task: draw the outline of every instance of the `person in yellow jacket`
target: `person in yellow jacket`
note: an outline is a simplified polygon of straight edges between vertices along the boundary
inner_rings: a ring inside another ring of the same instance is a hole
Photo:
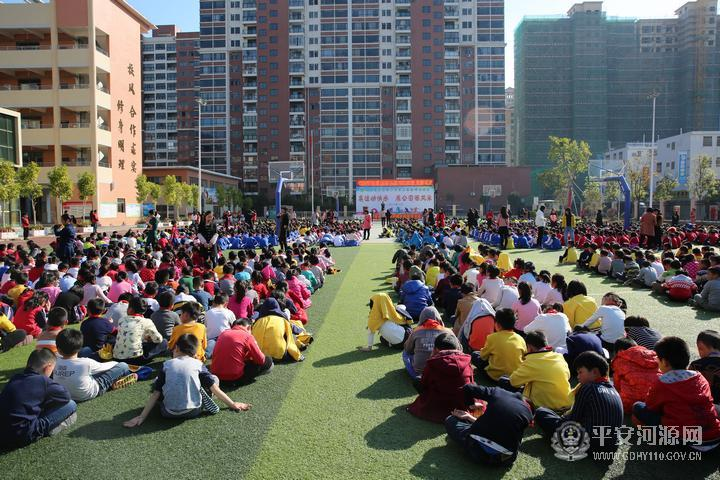
[[[396,308],[388,294],[384,293],[379,293],[372,296],[370,300],[370,312],[368,318],[367,328],[368,332],[368,345],[365,347],[358,347],[359,350],[369,352],[374,344],[375,334],[379,332],[383,340],[391,346],[398,348],[402,348],[406,339],[411,331],[410,326],[413,322],[412,317],[401,314]]]
[[[526,344],[523,338],[514,331],[516,320],[514,311],[510,309],[502,309],[495,312],[495,333],[488,335],[485,345],[479,352],[472,352],[472,363],[480,369],[484,368],[488,376],[495,381],[503,376],[511,374],[519,368],[527,351]]]
[[[508,254],[504,251],[499,253],[496,266],[500,269],[502,274],[508,272],[511,268],[510,258]]]
[[[436,287],[438,281],[438,277],[440,273],[440,268],[437,259],[432,259],[429,263],[429,267],[426,272],[426,280],[425,282],[427,286],[433,289]]]
[[[33,337],[26,334],[25,330],[17,329],[13,323],[9,320],[5,314],[0,314],[0,351],[5,352],[17,345],[27,345],[31,343],[33,339]]]
[[[573,280],[568,285],[566,292],[568,299],[563,305],[563,311],[568,318],[571,328],[574,329],[576,325],[581,325],[594,314],[598,307],[594,298],[588,296],[586,287],[581,281]],[[598,321],[589,326],[590,330],[600,328],[601,321]]]
[[[261,351],[275,360],[291,359],[297,361],[303,361],[304,357],[301,352],[312,341],[312,337],[306,333],[299,323],[292,322],[287,319],[278,302],[275,298],[270,297],[264,301],[258,310],[260,315],[252,327],[252,333]]]
[[[527,333],[525,340],[528,352],[521,366],[508,377],[500,378],[501,385],[517,388],[524,386],[523,395],[535,408],[544,407],[556,411],[563,411],[572,407],[573,399],[569,382],[570,372],[567,363],[562,355],[553,351],[548,345],[544,333],[537,331]]]
[[[563,255],[559,257],[559,264],[568,264],[575,265],[578,260],[578,253],[575,247],[574,242],[570,242]]]

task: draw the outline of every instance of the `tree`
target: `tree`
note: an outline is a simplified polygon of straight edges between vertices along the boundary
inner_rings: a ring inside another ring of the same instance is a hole
[[[225,208],[229,206],[228,197],[228,189],[224,185],[220,184],[216,188],[216,194],[217,202],[221,209]]]
[[[719,183],[715,176],[712,164],[712,159],[707,156],[701,156],[696,160],[689,184],[690,198],[701,202],[714,195],[720,187]],[[709,206],[705,204],[706,214]]]
[[[182,194],[181,188],[174,175],[167,175],[164,179],[160,188],[162,197],[165,204],[169,206],[171,205],[175,207],[175,217],[178,217],[177,205],[179,205]]]
[[[51,168],[48,173],[49,185],[50,194],[56,198],[56,207],[57,215],[56,220],[59,222],[61,215],[61,203],[70,199],[72,195],[73,185],[69,175],[67,167],[64,165]]]
[[[79,176],[77,186],[78,186],[79,196],[80,200],[83,201],[83,218],[85,218],[85,202],[87,198],[93,197],[96,193],[96,182],[95,177],[92,173],[88,172],[84,172]]]
[[[633,167],[628,166],[627,180],[631,190],[631,197],[634,207],[634,217],[638,216],[639,201],[645,199],[648,193],[650,177],[650,167],[647,165],[637,165]]]
[[[675,178],[664,176],[663,178],[656,182],[654,195],[660,204],[660,211],[664,210],[664,202],[673,198],[674,194],[674,189],[678,186],[678,182]]]
[[[619,182],[615,181],[610,181],[608,182],[604,182],[604,202],[608,203],[612,206],[613,203],[618,201],[621,195],[621,190]],[[619,217],[619,208],[615,208],[615,214]]]
[[[567,138],[561,138],[553,136],[549,137],[550,145],[548,158],[553,164],[552,168],[542,173],[538,176],[539,181],[549,190],[558,195],[563,194],[567,196],[577,182],[579,176],[586,173],[588,169],[591,152],[588,144],[584,141],[578,141]]]
[[[37,223],[36,214],[36,207],[35,203],[38,198],[42,197],[43,193],[42,186],[38,183],[39,173],[39,166],[34,162],[29,162],[16,171],[16,178],[19,188],[19,195],[27,198],[30,200],[33,216],[33,223]]]
[[[145,174],[142,174],[137,176],[135,180],[136,194],[136,198],[139,203],[144,203],[148,198],[150,194],[151,187],[151,183]]]
[[[188,198],[188,204],[190,208],[194,210],[199,208],[200,206],[198,202],[199,192],[199,185],[189,185]]]
[[[600,185],[596,182],[587,182],[585,188],[584,193],[584,197],[583,202],[586,214],[590,212],[594,212],[602,207],[601,193],[600,189]]]
[[[19,186],[16,181],[16,173],[15,166],[10,161],[4,160],[0,160],[0,202],[8,204],[8,212],[10,202],[15,198],[17,198],[19,193]],[[5,224],[5,218],[4,214],[0,214],[2,218],[1,222],[4,227]]]
[[[149,188],[148,199],[153,203],[154,209],[157,209],[157,203],[161,196],[161,187],[158,183],[149,182]]]

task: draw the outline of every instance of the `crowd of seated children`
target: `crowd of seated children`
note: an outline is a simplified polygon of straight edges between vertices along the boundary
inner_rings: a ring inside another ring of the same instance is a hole
[[[676,427],[681,431],[686,427],[700,427],[702,431],[702,444],[691,447],[700,450],[708,450],[720,445],[720,420],[717,406],[713,402],[710,386],[704,376],[698,371],[688,370],[690,354],[687,342],[677,337],[665,337],[654,346],[661,374],[652,385],[644,401],[636,402],[632,410],[634,421],[642,425],[662,425],[668,427]]]

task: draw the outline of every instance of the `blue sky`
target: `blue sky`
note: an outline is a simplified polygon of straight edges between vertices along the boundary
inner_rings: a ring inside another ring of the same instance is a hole
[[[575,2],[571,0],[506,0],[506,15],[507,67],[506,84],[511,87],[514,83],[513,34],[516,27],[525,15],[543,15],[564,14]],[[126,0],[155,24],[177,24],[182,31],[196,31],[199,27],[199,15],[198,0]],[[611,16],[646,18],[658,18],[673,17],[675,10],[684,4],[685,0],[605,0],[603,9]]]

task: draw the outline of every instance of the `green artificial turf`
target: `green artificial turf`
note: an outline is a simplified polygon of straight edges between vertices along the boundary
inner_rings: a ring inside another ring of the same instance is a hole
[[[42,440],[21,450],[0,454],[0,477],[10,479],[105,478],[109,479],[178,478],[243,478],[250,467],[267,431],[288,392],[288,388],[302,363],[277,364],[270,374],[259,377],[253,384],[227,391],[232,399],[253,404],[251,411],[240,413],[229,412],[223,404],[220,414],[184,421],[175,421],[162,418],[156,410],[141,427],[126,430],[121,423],[139,414],[150,392],[150,382],[141,382],[123,390],[112,392],[79,406],[77,423],[57,437]],[[314,296],[308,330],[313,331],[321,325],[337,292],[342,287],[347,269],[336,275],[328,276],[324,287]],[[32,347],[23,347],[0,355],[0,387],[17,370],[22,368]],[[339,269],[352,263],[359,248],[333,249]],[[306,353],[306,362],[312,362],[316,357],[311,347]]]
[[[149,384],[145,382],[80,405],[78,424],[65,433],[18,451],[0,455],[0,470],[5,478],[146,478],[189,477],[271,479],[392,479],[417,478],[466,479],[484,477],[529,478],[582,478],[590,480],[606,477],[641,478],[689,478],[720,477],[717,471],[720,457],[716,452],[701,462],[617,461],[607,468],[585,460],[573,464],[555,458],[549,443],[533,428],[528,430],[517,461],[510,470],[485,468],[468,462],[459,447],[448,443],[442,426],[416,419],[404,410],[416,394],[403,368],[400,352],[381,348],[367,354],[355,349],[365,343],[369,296],[390,286],[383,281],[390,271],[395,244],[365,244],[357,249],[333,249],[333,254],[343,272],[327,278],[326,285],[313,299],[310,328],[316,339],[306,353],[306,362],[279,366],[252,385],[229,392],[232,398],[254,404],[250,412],[234,414],[223,408],[219,415],[182,422],[167,421],[154,414],[138,430],[123,429],[121,423],[139,412],[148,395]],[[558,253],[525,251],[510,253],[533,261],[539,269],[565,273],[567,279],[581,278],[587,285],[590,294],[599,300],[606,291],[615,290],[629,302],[629,313],[645,315],[661,333],[683,336],[693,347],[696,334],[704,328],[720,329],[719,315],[701,314],[685,306],[668,304],[643,290],[633,290],[584,273],[575,272],[572,266],[556,266]],[[24,364],[29,347],[0,355],[0,383]],[[630,447],[631,453],[648,448]]]

